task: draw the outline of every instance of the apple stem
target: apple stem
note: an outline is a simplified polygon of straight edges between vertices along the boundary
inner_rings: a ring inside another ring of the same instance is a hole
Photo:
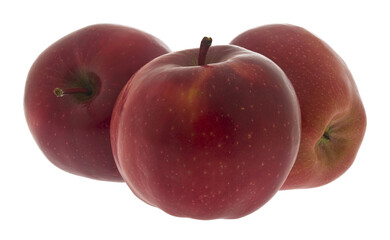
[[[58,97],[63,97],[64,95],[75,94],[89,94],[92,92],[87,89],[83,88],[74,88],[66,89],[64,90],[59,88],[55,88],[53,92]]]
[[[201,42],[199,51],[198,62],[198,66],[205,65],[206,56],[208,51],[208,50],[212,43],[212,38],[208,37],[204,37]]]

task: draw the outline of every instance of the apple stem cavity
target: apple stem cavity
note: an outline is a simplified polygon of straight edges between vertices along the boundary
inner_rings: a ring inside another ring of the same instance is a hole
[[[64,95],[79,94],[83,94],[90,95],[91,93],[91,91],[85,88],[73,88],[62,90],[64,89],[59,88],[55,88],[53,91],[56,96],[59,97],[63,97]]]
[[[330,127],[332,126],[328,126],[324,132],[322,136],[319,141],[319,144],[324,144],[329,142],[330,140],[331,142],[330,131]]]
[[[212,38],[210,37],[204,37],[201,42],[199,51],[198,60],[198,65],[200,66],[205,65],[206,57],[208,50],[212,43]]]
[[[330,139],[329,133],[325,132],[323,135],[323,138],[327,140],[331,140]]]

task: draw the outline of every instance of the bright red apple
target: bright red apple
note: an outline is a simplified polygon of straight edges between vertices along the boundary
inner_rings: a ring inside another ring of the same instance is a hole
[[[298,101],[291,84],[281,69],[269,59],[240,47],[232,46],[217,46],[209,48],[212,40],[204,37],[200,49],[193,49],[167,54],[153,60],[138,71],[123,89],[116,102],[111,120],[111,139],[114,156],[120,172],[135,195],[147,203],[157,207],[172,215],[199,219],[238,218],[253,212],[267,202],[281,187],[294,163],[298,149],[300,137],[300,113]]]
[[[58,41],[45,50],[34,63],[29,72],[25,88],[24,104],[25,114],[28,125],[35,140],[47,158],[55,165],[68,172],[95,179],[113,181],[123,181],[116,167],[112,154],[109,136],[109,128],[112,110],[117,96],[124,85],[139,68],[154,58],[168,52],[168,48],[159,40],[144,32],[129,27],[106,24],[100,24],[83,28],[68,35]]]
[[[365,111],[356,86],[351,74],[343,60],[324,42],[308,31],[298,26],[277,24],[260,27],[246,31],[235,38],[231,43],[259,53],[269,58],[282,68],[292,83],[299,99],[302,117],[302,132],[300,148],[296,162],[282,189],[307,188],[321,186],[334,180],[345,172],[352,164],[356,156],[364,135],[366,126],[366,118]]]

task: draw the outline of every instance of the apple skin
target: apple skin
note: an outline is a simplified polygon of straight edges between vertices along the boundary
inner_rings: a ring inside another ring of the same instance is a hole
[[[161,41],[146,33],[129,27],[109,24],[98,24],[83,28],[68,35],[59,40],[41,53],[30,69],[25,87],[24,104],[25,116],[30,130],[36,142],[47,158],[56,166],[70,173],[94,179],[112,181],[123,181],[117,169],[112,154],[109,136],[109,128],[112,110],[117,96],[122,88],[137,70],[152,59],[170,51]],[[83,94],[66,95],[58,99],[53,93],[54,88],[60,88],[65,89],[78,87],[87,88],[93,93],[89,95]]]
[[[111,139],[114,156],[120,173],[134,194],[147,203],[175,216],[199,219],[239,218],[251,213],[262,206],[279,190],[293,165],[297,153],[300,140],[300,114],[298,101],[291,84],[281,69],[268,59],[260,55],[239,47],[226,45],[211,47],[208,52],[205,65],[199,66],[197,58],[199,49],[190,49],[164,55],[153,60],[138,71],[120,93],[114,108],[111,124]]]
[[[246,31],[235,38],[231,43],[259,53],[269,58],[282,68],[293,85],[299,100],[301,110],[302,128],[301,144],[295,164],[282,189],[310,188],[320,186],[331,182],[343,174],[353,163],[364,136],[366,125],[366,115],[357,87],[349,70],[343,60],[323,41],[305,29],[294,25],[275,24],[263,26]]]

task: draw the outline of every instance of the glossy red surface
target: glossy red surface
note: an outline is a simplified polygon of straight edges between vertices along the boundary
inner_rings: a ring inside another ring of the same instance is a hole
[[[366,114],[355,83],[353,78],[345,63],[329,45],[308,31],[299,26],[276,24],[263,26],[246,31],[235,38],[231,43],[259,53],[269,58],[282,68],[293,85],[299,100],[302,117],[302,129],[301,144],[296,162],[282,189],[307,188],[321,186],[334,180],[343,174],[353,163],[363,138],[366,127]],[[327,135],[326,140],[323,135]]]
[[[123,89],[114,108],[111,129],[111,138],[115,160],[124,179],[136,195],[146,202],[176,216],[204,219],[227,218],[238,218],[253,212],[264,204],[279,190],[293,165],[298,149],[300,134],[300,115],[298,103],[294,90],[285,75],[274,63],[259,55],[236,46],[216,46],[210,48],[206,60],[207,65],[197,66],[198,48],[165,55],[152,61],[135,74],[130,82]]]
[[[64,170],[75,174],[100,180],[123,181],[116,167],[112,154],[109,137],[109,129],[111,114],[117,95],[133,74],[142,66],[152,59],[169,51],[165,45],[153,36],[135,29],[115,25],[101,24],[87,27],[72,33],[59,40],[44,51],[33,64],[28,75],[25,90],[24,106],[27,123],[35,140],[47,158],[54,164]],[[67,95],[58,99],[53,93],[54,88],[66,88],[86,86],[94,90],[91,98],[80,95]]]

